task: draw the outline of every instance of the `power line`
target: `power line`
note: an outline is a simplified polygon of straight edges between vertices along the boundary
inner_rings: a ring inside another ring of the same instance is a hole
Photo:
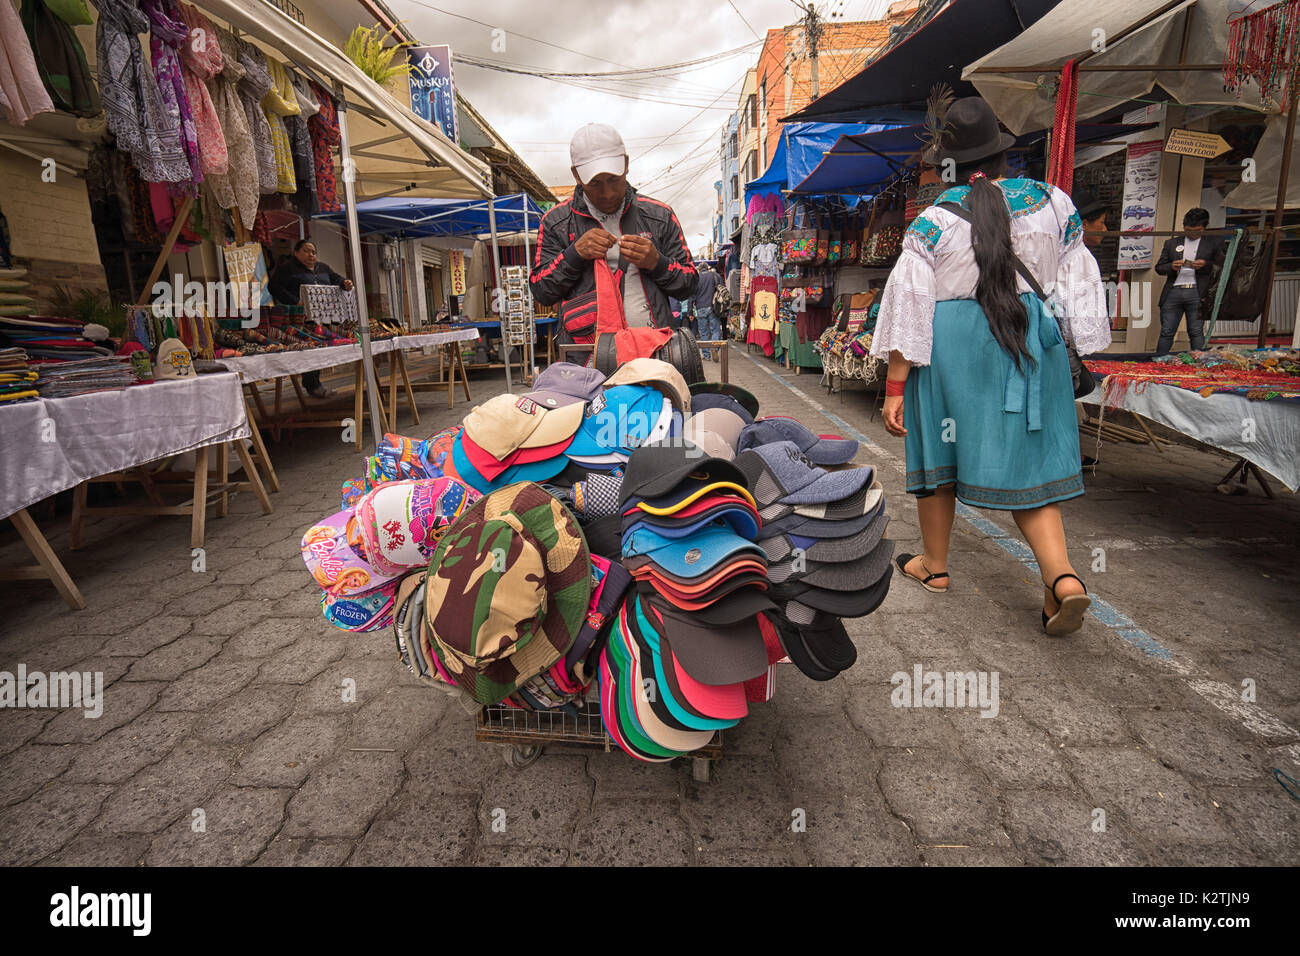
[[[670,136],[680,132],[684,129],[700,115],[706,110],[712,108],[718,108],[711,105],[702,108],[697,116],[693,117],[672,133]],[[652,152],[665,142],[667,141],[668,137],[664,137],[665,138],[651,148],[640,153],[633,160],[642,158]],[[738,81],[734,82],[714,99],[713,103],[725,96],[737,82],[743,84],[743,75]],[[722,107],[724,110],[728,107]]]
[[[734,0],[728,0],[729,4],[736,13],[755,37],[761,41],[763,39],[741,12],[733,1]]]

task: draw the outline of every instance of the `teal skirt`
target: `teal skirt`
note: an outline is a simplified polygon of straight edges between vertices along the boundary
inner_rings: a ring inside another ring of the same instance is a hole
[[[949,300],[936,303],[930,366],[912,367],[906,382],[904,410],[907,491],[922,496],[943,485],[954,484],[957,498],[968,505],[1001,510],[1030,509],[1082,495],[1081,456],[1069,365],[1065,345],[1055,318],[1035,295],[1021,295],[1030,317],[1026,345],[1034,362],[1021,359],[1021,369],[992,336],[985,314],[975,300]]]

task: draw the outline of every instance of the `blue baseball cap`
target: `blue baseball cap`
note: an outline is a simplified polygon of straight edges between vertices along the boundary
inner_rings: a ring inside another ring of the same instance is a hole
[[[567,467],[568,459],[563,453],[550,459],[514,465],[501,474],[492,484],[495,490],[517,482],[543,482],[555,477]]]
[[[608,388],[589,404],[573,441],[566,450],[567,455],[577,458],[595,458],[613,453],[630,454],[650,437],[663,416],[665,401],[662,393],[648,386],[627,385]]]
[[[749,540],[756,540],[761,526],[752,511],[737,504],[725,503],[687,519],[679,520],[658,518],[638,511],[635,520],[625,526],[625,533],[641,526],[665,538],[682,538],[708,527],[728,527],[737,534]]]
[[[462,445],[462,438],[463,432],[457,434],[452,445],[452,452],[453,466],[458,478],[484,495],[492,490],[493,484],[476,470],[470,461]]]
[[[646,555],[667,571],[684,578],[702,577],[726,559],[739,554],[751,555],[766,564],[766,554],[753,541],[742,537],[726,526],[705,528],[688,537],[679,539],[665,536],[643,526],[624,532],[622,544],[624,556]]]

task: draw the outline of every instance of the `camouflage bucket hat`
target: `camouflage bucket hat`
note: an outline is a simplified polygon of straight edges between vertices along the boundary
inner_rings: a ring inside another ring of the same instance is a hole
[[[589,550],[576,521],[558,500],[533,483],[516,483],[481,498],[445,532],[429,565],[424,613],[434,643],[430,645],[455,681],[481,704],[495,704],[517,691],[519,686],[552,666],[571,646],[583,624],[592,588]]]

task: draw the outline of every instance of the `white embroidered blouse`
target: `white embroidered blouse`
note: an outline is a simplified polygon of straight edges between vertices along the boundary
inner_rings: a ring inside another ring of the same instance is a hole
[[[1096,261],[1083,242],[1082,222],[1070,198],[1056,187],[1031,179],[1008,179],[997,182],[1009,202],[1013,248],[1058,308],[1064,332],[1083,356],[1108,347],[1111,337],[1106,296]],[[899,260],[890,274],[882,299],[871,350],[873,356],[887,359],[891,350],[897,350],[914,365],[930,365],[934,309],[937,301],[974,298],[979,275],[971,244],[971,226],[965,220],[936,205],[925,210],[906,231]],[[963,202],[971,187],[963,186],[946,190],[936,202]],[[1017,275],[1018,292],[1032,292],[1027,283]]]

